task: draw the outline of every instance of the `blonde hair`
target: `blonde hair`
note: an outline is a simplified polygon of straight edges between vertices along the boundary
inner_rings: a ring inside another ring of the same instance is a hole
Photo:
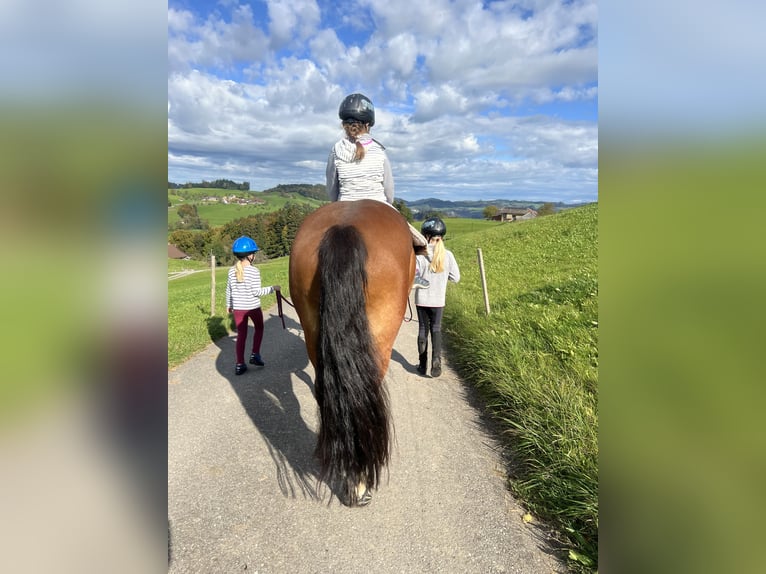
[[[251,263],[248,258],[250,254],[243,257],[239,257],[237,262],[234,267],[236,276],[237,282],[240,283],[244,282],[244,269],[243,260],[248,259],[248,262]]]
[[[363,145],[356,139],[363,134],[368,133],[368,128],[367,124],[363,124],[360,122],[344,122],[342,125],[347,136],[351,141],[355,143],[356,147],[354,158],[355,161],[361,161],[365,155],[365,150]]]
[[[431,272],[440,273],[444,271],[445,249],[442,236],[434,236],[429,239],[429,243],[434,240],[434,245],[433,254],[429,268]]]

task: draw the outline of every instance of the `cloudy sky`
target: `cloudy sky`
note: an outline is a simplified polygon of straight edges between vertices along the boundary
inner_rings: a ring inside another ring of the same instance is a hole
[[[366,0],[343,2],[332,0],[269,0],[261,2],[169,0],[168,7],[168,180],[179,183],[223,178],[249,182],[252,190],[263,190],[281,183],[323,183],[328,152],[342,132],[336,111],[346,94],[360,91],[372,99],[377,109],[372,135],[386,146],[394,172],[397,196],[410,200],[429,197],[453,200],[497,198],[578,202],[598,199],[598,12],[595,0],[523,0],[519,2],[460,0]]]

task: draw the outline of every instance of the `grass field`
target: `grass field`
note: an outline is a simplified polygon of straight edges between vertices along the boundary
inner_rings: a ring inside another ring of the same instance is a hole
[[[443,218],[447,229],[447,234],[445,237],[445,241],[458,240],[463,240],[468,235],[492,228],[505,225],[501,222],[481,219],[455,218]],[[413,225],[419,230],[422,222],[416,221]]]
[[[184,260],[168,259],[168,272],[171,273],[186,270],[198,270],[209,269],[209,262],[205,261],[189,260]]]
[[[179,221],[177,210],[178,205],[186,203],[197,205],[197,211],[200,218],[207,221],[210,227],[217,227],[236,219],[254,215],[269,213],[279,210],[288,203],[318,207],[322,202],[296,194],[286,197],[278,192],[260,192],[254,195],[226,190],[214,189],[193,189],[183,191],[195,192],[196,199],[185,199],[169,192],[167,197],[173,205],[168,208],[168,225]],[[200,201],[203,196],[220,196],[229,194],[241,196],[255,197],[264,201],[264,204],[243,205],[216,203],[207,203]]]

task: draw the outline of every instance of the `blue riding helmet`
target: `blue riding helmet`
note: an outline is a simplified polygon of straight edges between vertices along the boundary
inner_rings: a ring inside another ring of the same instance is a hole
[[[257,245],[254,240],[247,236],[242,236],[235,240],[232,247],[232,251],[235,256],[245,256],[254,253],[259,250]]]

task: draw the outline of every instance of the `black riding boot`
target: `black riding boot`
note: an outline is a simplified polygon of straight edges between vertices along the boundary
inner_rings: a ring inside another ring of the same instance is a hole
[[[427,371],[427,353],[428,347],[427,340],[419,337],[417,341],[418,346],[419,358],[419,364],[417,368],[418,372],[422,375],[425,375]]]
[[[432,333],[432,352],[431,375],[433,377],[439,377],[441,374],[441,357],[442,337],[442,333],[439,331]]]

